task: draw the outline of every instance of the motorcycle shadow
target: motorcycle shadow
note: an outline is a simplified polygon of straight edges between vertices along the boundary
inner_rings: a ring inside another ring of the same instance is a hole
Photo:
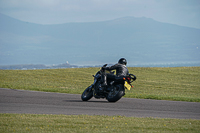
[[[110,103],[106,100],[99,99],[101,100],[91,100],[87,101],[77,100],[62,100],[65,102],[69,102],[82,103]]]

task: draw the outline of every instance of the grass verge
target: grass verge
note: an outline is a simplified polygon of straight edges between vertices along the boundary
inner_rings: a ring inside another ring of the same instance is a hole
[[[126,91],[125,97],[134,98],[150,99],[167,100],[183,101],[196,102],[200,102],[200,67],[186,67],[164,68],[148,68],[130,67],[129,72],[137,76],[137,80],[131,85],[135,86],[130,91]],[[76,94],[81,94],[84,90],[88,86],[93,83],[93,79],[92,75],[94,75],[100,68],[70,68],[68,69],[57,69],[35,70],[0,70],[0,87],[3,88],[21,89],[26,90],[44,91],[49,92],[56,92]]]
[[[133,132],[168,132],[166,133],[175,132],[179,132],[181,133],[188,132],[192,133],[199,132],[200,126],[200,120],[182,119],[171,119],[149,118],[136,118],[132,117],[114,116],[99,116],[77,115],[46,115],[24,114],[0,114],[0,132],[6,133],[15,132],[25,133],[26,132],[56,132],[81,133],[96,132],[94,133],[103,132],[113,132],[117,133],[126,132],[126,133]]]

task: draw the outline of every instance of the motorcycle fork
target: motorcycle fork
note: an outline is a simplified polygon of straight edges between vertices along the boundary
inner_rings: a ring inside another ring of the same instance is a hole
[[[94,85],[91,85],[89,88],[89,92],[90,90],[91,92],[94,87]]]

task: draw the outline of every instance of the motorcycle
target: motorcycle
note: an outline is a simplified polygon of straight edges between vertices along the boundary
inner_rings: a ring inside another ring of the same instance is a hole
[[[132,86],[131,83],[136,80],[136,76],[132,74],[128,74],[127,76],[116,77],[115,79],[107,79],[107,86],[103,88],[101,85],[102,83],[101,79],[101,75],[105,72],[106,73],[110,73],[114,74],[114,72],[110,71],[104,71],[102,68],[107,66],[107,64],[105,64],[94,76],[93,74],[94,80],[93,84],[86,88],[82,94],[81,97],[82,101],[87,101],[91,99],[93,97],[97,99],[104,98],[105,98],[110,102],[115,102],[121,99],[121,97],[125,95],[125,89],[130,90]]]

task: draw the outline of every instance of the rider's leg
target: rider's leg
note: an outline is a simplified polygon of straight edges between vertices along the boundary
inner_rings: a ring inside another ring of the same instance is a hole
[[[107,78],[106,74],[102,74],[101,76],[102,84],[101,83],[102,87],[108,86],[107,85]]]
[[[102,84],[101,85],[102,87],[106,87],[107,85],[107,79],[113,80],[114,81],[115,80],[117,76],[112,74],[106,73],[108,74],[102,74],[101,78]]]

